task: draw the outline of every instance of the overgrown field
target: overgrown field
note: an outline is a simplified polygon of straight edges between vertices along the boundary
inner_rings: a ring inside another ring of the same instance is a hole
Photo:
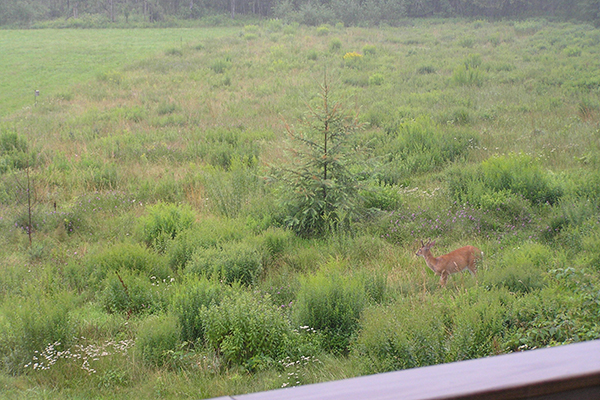
[[[236,29],[229,35],[186,30],[185,40],[156,43],[155,51],[111,59],[105,69],[93,41],[125,43],[130,35],[160,37],[161,31],[84,31],[89,46],[72,59],[71,71],[92,70],[62,85],[58,74],[47,84],[54,88],[25,108],[15,102],[0,124],[0,398],[203,398],[265,390],[600,338],[600,31],[590,26],[534,20],[509,22],[423,20],[398,28],[306,27],[271,21]],[[415,253],[422,239],[436,240],[435,256],[468,244],[481,248],[486,254],[476,279],[465,273],[451,276],[446,289]],[[27,47],[31,32],[9,32],[13,48]],[[62,39],[63,31],[41,30],[47,47]],[[339,134],[327,149],[317,146],[328,132]],[[47,58],[44,69],[62,68]]]

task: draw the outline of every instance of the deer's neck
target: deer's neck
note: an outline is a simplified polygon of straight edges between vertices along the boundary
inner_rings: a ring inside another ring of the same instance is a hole
[[[422,254],[425,260],[427,265],[433,272],[437,274],[439,272],[437,267],[438,261],[438,259],[432,255],[432,253],[428,250]]]

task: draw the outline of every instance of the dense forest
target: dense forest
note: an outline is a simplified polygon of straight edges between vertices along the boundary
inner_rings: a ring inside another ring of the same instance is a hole
[[[253,16],[285,19],[309,25],[342,22],[347,25],[376,25],[382,23],[396,25],[406,18],[439,17],[509,18],[536,17],[576,19],[593,22],[597,25],[600,21],[600,0],[594,0],[372,0],[3,0],[0,4],[0,26],[28,26],[43,21],[59,19],[79,19],[93,16],[109,23],[139,21],[158,22],[173,18],[184,19],[200,19],[217,15],[228,15],[232,18],[243,16]]]

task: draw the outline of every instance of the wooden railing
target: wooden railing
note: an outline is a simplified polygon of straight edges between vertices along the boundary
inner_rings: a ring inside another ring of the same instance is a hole
[[[223,397],[218,399],[225,400],[336,400],[425,400],[430,399],[459,400],[503,400],[524,399],[547,400],[600,400],[600,340],[534,350],[491,357],[374,375],[271,391]]]

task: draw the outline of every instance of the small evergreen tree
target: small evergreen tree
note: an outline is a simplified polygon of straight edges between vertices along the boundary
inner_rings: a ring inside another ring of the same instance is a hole
[[[347,113],[339,103],[332,99],[331,88],[326,75],[321,85],[317,105],[307,104],[308,111],[301,120],[299,129],[287,124],[286,128],[290,139],[289,152],[286,156],[287,165],[278,168],[276,177],[281,183],[281,199],[286,211],[284,223],[302,237],[317,237],[349,226],[362,212],[358,192],[359,180],[357,174],[352,172],[352,166],[358,163],[357,147],[352,147],[355,135],[361,128],[356,114]]]

